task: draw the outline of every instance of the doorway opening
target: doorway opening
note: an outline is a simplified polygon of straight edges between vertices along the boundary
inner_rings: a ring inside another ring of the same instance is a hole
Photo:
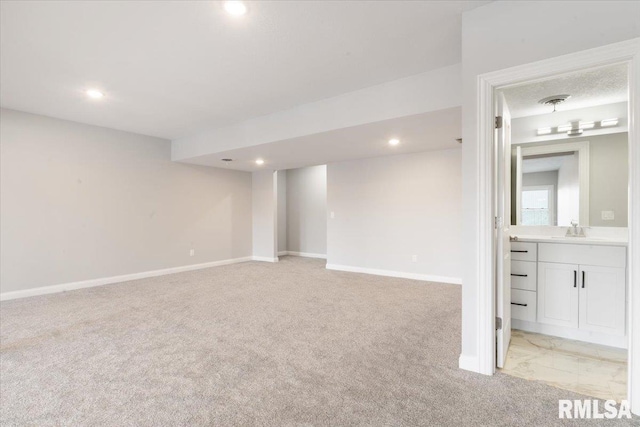
[[[279,257],[287,255],[326,259],[327,251],[327,165],[319,165],[294,169],[282,170],[277,171],[277,253]]]
[[[599,398],[620,401],[627,398],[630,289],[627,274],[629,266],[629,90],[629,63],[616,63],[496,88],[495,96],[497,116],[494,150],[494,191],[493,208],[497,218],[494,237],[495,259],[495,314],[501,321],[496,333],[496,366],[501,372]]]

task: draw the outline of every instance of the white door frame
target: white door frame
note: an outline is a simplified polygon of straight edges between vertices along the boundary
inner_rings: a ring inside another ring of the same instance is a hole
[[[480,373],[491,375],[495,369],[495,285],[493,279],[495,275],[493,241],[494,214],[492,204],[492,143],[494,135],[494,96],[496,89],[573,72],[583,69],[625,62],[629,68],[629,193],[629,235],[628,264],[629,301],[628,306],[629,367],[628,396],[633,412],[640,415],[640,104],[640,37],[622,42],[481,75],[477,77],[478,126],[477,131],[478,153],[477,161],[478,171],[477,179],[479,192],[478,217],[479,230],[476,251],[479,262],[476,273],[477,283],[478,366]]]

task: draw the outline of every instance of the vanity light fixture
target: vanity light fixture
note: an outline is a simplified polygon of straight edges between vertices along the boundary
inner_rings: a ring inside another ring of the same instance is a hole
[[[85,92],[87,96],[93,99],[100,99],[104,97],[104,93],[96,89],[90,89]]]
[[[398,145],[400,142],[400,140],[395,138],[388,140],[389,145],[394,146]]]
[[[256,160],[255,163],[260,166],[264,164],[266,162],[262,159],[260,158]]]
[[[242,1],[225,1],[224,6],[225,11],[231,15],[236,16],[240,16],[245,15],[247,11],[247,7]]]
[[[595,124],[593,121],[588,121],[590,122],[579,122],[579,129],[583,129],[582,130],[586,129],[590,129],[594,128]]]
[[[619,118],[612,118],[610,119],[605,119],[598,122],[594,121],[577,121],[557,126],[558,127],[543,127],[537,129],[537,135],[544,135],[564,133],[566,132],[568,136],[577,136],[582,134],[584,130],[615,126],[619,123]]]

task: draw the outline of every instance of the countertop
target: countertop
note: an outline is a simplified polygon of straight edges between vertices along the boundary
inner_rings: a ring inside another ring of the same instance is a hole
[[[513,242],[527,242],[550,243],[578,244],[591,245],[618,246],[628,246],[628,240],[626,239],[599,237],[568,237],[564,236],[522,235],[519,234],[514,236],[518,238],[517,240],[513,240],[514,235],[511,236]]]

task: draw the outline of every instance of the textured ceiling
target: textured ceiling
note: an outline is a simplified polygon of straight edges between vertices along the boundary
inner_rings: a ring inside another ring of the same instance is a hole
[[[531,116],[549,113],[553,111],[553,106],[538,104],[539,100],[553,95],[566,94],[572,95],[569,99],[557,107],[557,111],[565,111],[588,107],[622,102],[628,100],[628,89],[627,68],[625,64],[617,65],[582,71],[543,81],[509,88],[503,91],[513,118]]]
[[[196,133],[206,128],[224,126],[336,95],[461,62],[461,12],[489,3],[482,1],[247,1],[249,12],[241,18],[232,17],[224,12],[221,2],[199,1],[1,1],[0,7],[0,103],[4,107],[76,121],[173,139]],[[99,101],[88,100],[83,91],[93,87],[105,91],[106,97]]]

